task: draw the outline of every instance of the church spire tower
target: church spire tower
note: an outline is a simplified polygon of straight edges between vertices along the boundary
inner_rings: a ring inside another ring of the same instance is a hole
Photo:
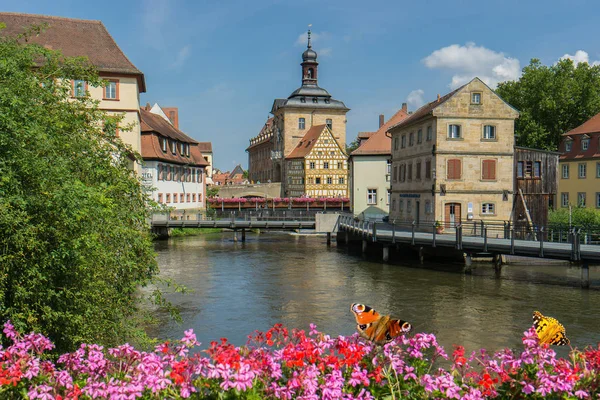
[[[307,49],[303,52],[302,56],[303,62],[301,63],[302,69],[302,86],[317,86],[317,69],[318,71],[317,53],[312,49],[311,42],[311,32],[309,24]]]

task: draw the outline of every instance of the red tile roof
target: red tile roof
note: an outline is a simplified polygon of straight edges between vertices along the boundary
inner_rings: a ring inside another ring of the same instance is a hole
[[[410,115],[409,117],[395,124],[388,128],[388,132],[401,126],[405,126],[411,123],[415,122],[428,115],[436,108],[442,104],[449,99],[466,85],[466,84],[451,92],[423,106]]]
[[[138,79],[140,92],[145,92],[145,83],[143,74],[126,56],[109,33],[101,21],[75,19],[51,16],[18,13],[0,12],[0,22],[7,24],[5,29],[0,30],[0,36],[13,36],[24,32],[26,28],[34,24],[36,25],[47,24],[48,28],[39,35],[30,37],[28,42],[38,44],[50,49],[60,50],[67,57],[86,56],[90,61],[100,72],[111,73],[116,73],[136,75]]]
[[[600,113],[598,113],[585,122],[579,126],[562,135],[567,136],[587,133],[591,133],[600,132]]]
[[[296,147],[286,156],[286,159],[303,158],[310,153],[320,135],[326,127],[326,125],[317,125],[311,127],[300,141]]]
[[[211,153],[213,152],[212,147],[212,143],[210,142],[198,142],[198,147],[202,152]]]
[[[408,112],[403,108],[402,108],[397,112],[367,140],[357,149],[351,153],[352,156],[359,155],[391,155],[391,138],[386,135],[389,128],[399,123],[409,117]]]
[[[185,134],[171,124],[162,117],[145,110],[144,108],[140,108],[141,128],[142,133],[156,132],[166,137],[183,142],[198,144],[198,142]]]
[[[367,139],[371,137],[376,132],[359,132],[357,136],[360,139]]]

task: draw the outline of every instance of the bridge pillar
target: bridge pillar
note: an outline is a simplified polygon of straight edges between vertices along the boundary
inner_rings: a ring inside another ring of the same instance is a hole
[[[418,256],[419,262],[422,266],[424,262],[424,249],[423,247],[419,247],[418,252]]]
[[[241,241],[244,242],[246,241],[246,233],[245,229],[242,229],[241,234]]]
[[[389,246],[387,245],[383,245],[383,261],[387,263],[389,260]]]
[[[500,254],[495,254],[493,257],[493,265],[496,272],[496,273],[500,273],[502,268],[502,255]]]
[[[327,232],[327,247],[331,247],[331,232]]]
[[[368,243],[366,239],[363,239],[362,242],[362,252],[365,253],[366,253],[367,249]]]
[[[463,272],[468,273],[470,273],[472,268],[472,257],[471,253],[465,253],[464,257],[464,261],[465,265],[464,264]]]
[[[584,288],[588,289],[590,287],[589,272],[589,264],[587,261],[583,261],[581,265],[581,287]]]
[[[233,232],[233,241],[236,242],[238,241],[237,232],[238,231],[234,229]]]

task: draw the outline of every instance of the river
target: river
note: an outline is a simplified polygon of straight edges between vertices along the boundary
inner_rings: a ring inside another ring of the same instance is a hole
[[[307,330],[311,322],[317,324],[319,330],[332,335],[349,335],[355,332],[355,320],[349,309],[350,304],[356,302],[367,304],[379,311],[410,322],[415,332],[433,332],[449,353],[453,344],[463,344],[469,351],[484,347],[493,351],[505,347],[521,347],[522,332],[532,325],[532,311],[537,310],[562,322],[573,346],[581,347],[600,342],[600,290],[578,288],[580,269],[566,265],[504,265],[500,278],[496,277],[491,264],[481,264],[469,275],[451,271],[448,265],[389,265],[363,259],[360,255],[348,253],[345,248],[327,247],[324,236],[304,236],[285,233],[248,233],[246,243],[234,242],[230,232],[172,239],[155,243],[162,277],[174,279],[189,288],[191,293],[168,295],[169,299],[182,310],[183,324],[172,322],[164,311],[154,310],[160,324],[149,331],[151,335],[164,339],[181,339],[184,330],[193,328],[205,348],[210,341],[225,337],[237,345],[245,344],[247,336],[255,330],[266,330],[276,323]],[[597,288],[600,284],[600,267],[590,267],[591,284]]]

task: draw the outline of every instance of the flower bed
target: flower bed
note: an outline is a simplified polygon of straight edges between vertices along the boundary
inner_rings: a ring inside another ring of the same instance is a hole
[[[289,331],[279,324],[265,333],[257,332],[250,336],[247,346],[235,347],[225,339],[211,343],[208,349],[191,355],[190,350],[199,345],[192,330],[186,331],[182,341],[159,344],[152,353],[139,351],[127,344],[107,350],[97,345],[82,345],[76,352],[60,356],[56,363],[44,359],[44,353],[52,349],[54,345],[44,336],[34,333],[22,336],[7,322],[4,327],[4,335],[13,342],[9,347],[0,350],[0,398],[65,399],[90,398],[143,399],[186,398],[371,399],[376,398],[450,398],[454,399],[509,398],[596,398],[600,392],[600,346],[582,351],[572,350],[569,359],[556,358],[555,352],[546,345],[540,346],[534,330],[526,331],[523,340],[524,349],[519,352],[507,349],[492,355],[483,350],[467,355],[462,347],[456,347],[450,359],[431,333],[418,333],[411,337],[401,337],[382,347],[364,341],[356,336],[332,338],[317,331],[313,324],[308,334],[301,330]],[[435,359],[449,359],[452,365],[447,369],[434,367]]]

